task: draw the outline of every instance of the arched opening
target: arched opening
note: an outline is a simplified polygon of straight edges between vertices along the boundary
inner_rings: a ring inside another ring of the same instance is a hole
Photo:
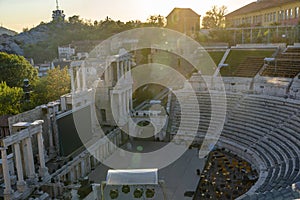
[[[154,141],[155,139],[155,128],[153,124],[148,120],[144,120],[137,122],[136,129],[137,137],[134,137],[134,140],[141,141]]]

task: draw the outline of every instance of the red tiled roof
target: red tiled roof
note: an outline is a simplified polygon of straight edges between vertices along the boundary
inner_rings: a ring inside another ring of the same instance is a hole
[[[251,3],[236,10],[226,15],[226,17],[231,17],[233,16],[245,14],[262,10],[271,8],[276,7],[289,3],[296,2],[300,2],[300,0],[260,0]]]

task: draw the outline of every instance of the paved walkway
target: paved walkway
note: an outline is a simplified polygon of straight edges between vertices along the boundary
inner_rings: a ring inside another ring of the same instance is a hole
[[[167,196],[167,200],[191,200],[193,197],[184,197],[184,193],[187,191],[195,191],[197,187],[200,177],[196,173],[197,169],[203,170],[205,164],[205,160],[198,158],[198,149],[189,149],[177,160],[170,165],[162,169],[159,169],[158,176],[159,180],[165,180],[165,189]],[[93,181],[96,183],[100,183],[106,180],[106,175],[109,168],[101,163],[89,176],[91,181]],[[160,142],[136,141],[132,143],[132,149],[137,149],[135,148],[143,146],[143,151],[148,152],[152,149],[158,149],[167,144]],[[117,161],[121,153],[117,151],[109,157],[109,159]],[[145,168],[153,168],[153,163],[149,162],[149,167],[147,167],[147,163],[141,167]],[[134,160],[130,160],[123,166],[130,166],[130,162],[134,162]]]

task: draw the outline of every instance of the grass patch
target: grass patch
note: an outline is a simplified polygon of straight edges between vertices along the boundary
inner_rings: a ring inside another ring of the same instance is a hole
[[[217,67],[223,57],[225,53],[225,51],[208,51],[208,53],[216,65]]]

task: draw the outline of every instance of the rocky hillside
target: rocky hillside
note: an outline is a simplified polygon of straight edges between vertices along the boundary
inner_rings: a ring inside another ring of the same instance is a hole
[[[8,36],[10,35],[2,34],[4,35],[0,35],[0,52],[6,52],[11,54],[24,55],[24,51],[23,50],[17,42],[18,41],[15,41],[13,36]]]
[[[43,63],[46,61],[50,61],[58,57],[57,46],[68,45],[75,41],[92,41],[103,40],[113,35],[129,29],[145,26],[141,22],[129,22],[125,23],[120,21],[114,21],[108,18],[106,20],[93,23],[79,19],[79,16],[73,16],[67,21],[53,21],[49,23],[42,23],[36,27],[29,30],[13,36],[5,35],[0,35],[0,52],[2,51],[25,56],[27,58],[33,58],[35,63]],[[150,25],[145,24],[146,27]]]
[[[29,45],[33,45],[38,43],[38,42],[47,40],[48,36],[48,29],[46,25],[40,25],[28,31],[20,33],[20,34],[13,35],[9,35],[5,34],[0,35],[0,51],[14,54],[23,55],[24,57],[24,48]]]
[[[13,36],[17,34],[17,32],[10,30],[4,27],[0,27],[0,35],[6,34],[7,35]]]

